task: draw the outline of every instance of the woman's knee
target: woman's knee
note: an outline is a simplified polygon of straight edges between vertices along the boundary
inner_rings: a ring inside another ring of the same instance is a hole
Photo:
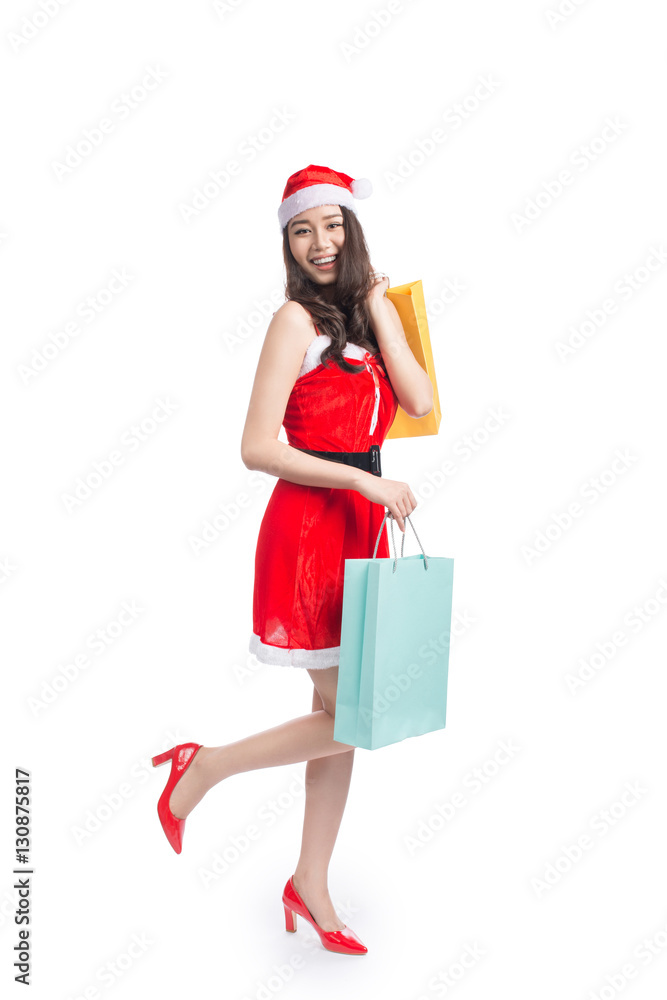
[[[313,706],[316,704],[316,695],[320,706],[333,718],[335,718],[335,712],[337,691],[338,666],[316,670],[308,670],[314,685]]]
[[[314,684],[313,686],[312,707],[312,712],[318,711],[323,709],[323,703],[318,691]]]

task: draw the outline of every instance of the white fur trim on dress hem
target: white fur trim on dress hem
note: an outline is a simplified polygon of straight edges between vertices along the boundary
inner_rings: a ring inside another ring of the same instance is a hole
[[[260,662],[269,664],[312,669],[322,669],[338,665],[339,663],[340,646],[317,649],[288,649],[264,643],[257,634],[252,633],[249,643],[249,651],[255,655]]]

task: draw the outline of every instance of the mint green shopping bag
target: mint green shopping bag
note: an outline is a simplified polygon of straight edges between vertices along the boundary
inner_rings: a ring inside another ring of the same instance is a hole
[[[334,739],[352,746],[374,749],[445,727],[451,626],[454,559],[426,556],[409,516],[406,517],[422,549],[422,554],[403,557],[404,531],[401,546],[401,557],[397,559],[393,531],[393,515],[386,511],[371,559],[345,559],[340,653],[334,733]],[[394,558],[375,558],[381,533],[388,516],[390,520]]]

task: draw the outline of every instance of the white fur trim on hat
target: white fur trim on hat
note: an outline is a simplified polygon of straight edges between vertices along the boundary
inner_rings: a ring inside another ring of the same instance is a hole
[[[343,205],[356,213],[356,208],[354,202],[354,197],[347,188],[333,184],[315,184],[300,189],[281,203],[278,213],[281,232],[291,219],[310,208],[328,204]]]

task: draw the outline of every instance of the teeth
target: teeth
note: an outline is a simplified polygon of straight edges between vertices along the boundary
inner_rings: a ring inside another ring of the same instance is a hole
[[[322,263],[327,263],[332,261],[336,259],[337,255],[332,255],[328,257],[318,258],[313,260],[313,264]]]

